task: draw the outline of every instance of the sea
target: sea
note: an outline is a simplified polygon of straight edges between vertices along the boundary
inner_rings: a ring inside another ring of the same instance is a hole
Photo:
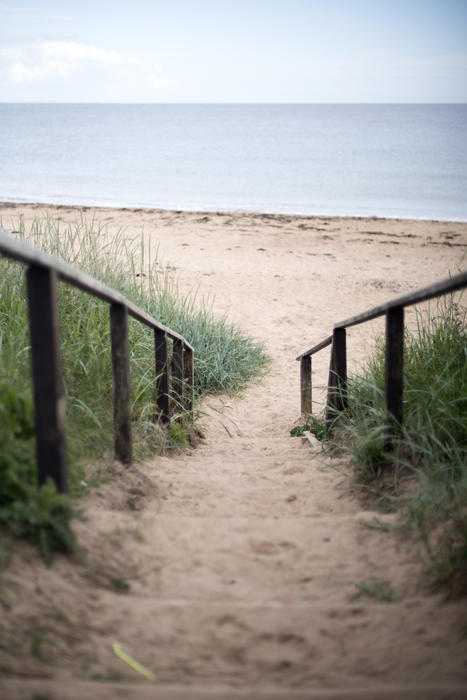
[[[344,215],[467,221],[467,104],[16,104],[0,103],[0,201],[201,211],[221,210],[314,215]]]

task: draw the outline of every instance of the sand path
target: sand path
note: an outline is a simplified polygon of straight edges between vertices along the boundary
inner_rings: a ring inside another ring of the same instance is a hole
[[[113,229],[123,225],[130,236],[143,228],[153,250],[172,264],[182,289],[212,294],[215,313],[228,313],[245,331],[264,342],[272,359],[271,372],[238,399],[219,397],[205,401],[203,421],[207,437],[199,447],[172,458],[156,458],[95,490],[86,505],[87,522],[79,526],[80,540],[90,554],[86,563],[59,558],[51,571],[39,566],[27,549],[11,563],[9,576],[20,585],[10,596],[6,621],[47,628],[54,643],[43,647],[53,664],[31,655],[18,661],[1,647],[2,664],[24,678],[0,681],[9,698],[30,698],[33,690],[55,698],[208,698],[343,698],[378,697],[437,698],[461,697],[467,676],[464,602],[446,602],[422,588],[417,551],[395,532],[383,533],[365,526],[376,514],[364,509],[336,460],[288,435],[299,416],[298,354],[330,333],[333,322],[458,270],[467,244],[467,224],[391,220],[161,212],[100,209],[90,213]],[[349,334],[350,367],[363,361],[379,322]],[[154,686],[129,668],[111,651],[114,641],[159,677]],[[360,584],[386,581],[397,594],[395,602],[385,603],[358,594]],[[42,207],[0,208],[5,228],[20,211],[27,217],[43,213]],[[314,363],[314,383],[325,383],[329,357],[326,350]],[[51,207],[51,215],[67,220],[78,215],[76,209]],[[111,578],[131,586],[124,595],[108,588]]]

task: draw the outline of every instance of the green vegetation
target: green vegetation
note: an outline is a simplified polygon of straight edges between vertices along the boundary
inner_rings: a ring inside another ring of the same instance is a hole
[[[304,433],[312,431],[311,430],[311,424],[306,423],[306,424],[296,426],[292,428],[290,432],[291,436],[296,437],[300,437],[304,435]]]
[[[142,235],[130,241],[123,231],[111,236],[106,228],[84,219],[76,225],[63,225],[48,218],[35,221],[27,232],[21,219],[17,225],[16,235],[78,267],[118,291],[164,324],[184,335],[195,349],[195,397],[197,402],[208,393],[241,391],[251,379],[264,371],[267,359],[262,348],[224,318],[215,318],[209,302],[197,299],[196,293],[184,295],[144,244]],[[38,545],[45,560],[50,564],[53,548],[73,549],[74,542],[68,521],[77,514],[68,498],[56,493],[52,484],[46,484],[39,490],[35,489],[36,475],[31,376],[24,266],[0,257],[0,512],[0,521],[18,535],[32,538]],[[84,475],[82,464],[111,453],[113,446],[113,417],[109,314],[108,305],[65,283],[59,283],[60,335],[67,410],[67,446],[71,494],[75,496],[81,492]],[[189,420],[174,424],[169,435],[152,417],[158,413],[155,403],[154,339],[152,330],[130,318],[129,326],[131,362],[132,407],[136,456],[141,457],[161,449],[179,449],[189,437]]]
[[[54,641],[51,637],[51,630],[45,626],[28,630],[27,632],[30,642],[30,653],[41,662],[46,663],[50,663],[51,660],[50,653],[55,645]]]
[[[361,374],[349,378],[347,391],[348,409],[336,416],[336,428],[333,440],[350,451],[356,480],[383,511],[399,511],[405,526],[424,542],[436,580],[449,585],[455,593],[467,593],[467,344],[466,309],[450,297],[440,301],[435,311],[417,315],[417,329],[415,333],[406,332],[404,366],[403,426],[392,450],[385,450],[386,422],[384,403],[384,343],[379,341],[374,354]]]
[[[130,590],[130,585],[123,577],[118,576],[110,578],[109,584],[110,582],[110,587],[115,593],[122,594],[128,593]]]
[[[291,436],[298,437],[303,436],[305,432],[309,432],[313,433],[317,440],[322,441],[325,439],[325,424],[324,420],[319,419],[311,415],[307,417],[310,422],[305,424],[296,426],[292,428],[290,432]]]
[[[0,389],[0,524],[16,537],[28,538],[36,544],[45,562],[51,565],[54,550],[72,551],[76,544],[74,534],[70,526],[70,520],[80,515],[72,506],[71,501],[67,496],[57,493],[55,486],[52,482],[47,482],[38,489],[34,453],[34,431],[32,402],[28,395],[17,390],[12,384],[4,381]]]
[[[369,597],[381,603],[387,603],[396,602],[401,600],[401,594],[397,590],[392,588],[388,581],[376,579],[369,582],[357,582],[354,584],[358,589],[356,593],[352,595],[351,600],[353,602],[360,599],[363,596]]]

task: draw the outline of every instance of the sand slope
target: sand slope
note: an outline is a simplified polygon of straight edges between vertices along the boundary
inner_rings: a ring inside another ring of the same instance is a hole
[[[99,209],[85,212],[115,229],[124,226],[129,236],[143,231],[151,245],[173,269],[182,289],[213,295],[215,313],[226,313],[246,331],[264,342],[272,358],[271,372],[238,399],[208,398],[203,407],[207,437],[199,447],[172,458],[159,458],[129,470],[124,476],[95,490],[86,504],[87,521],[77,527],[87,560],[59,558],[51,571],[44,568],[27,546],[21,547],[3,578],[1,601],[3,608],[0,660],[6,697],[21,698],[47,691],[51,697],[460,697],[467,677],[466,602],[447,602],[422,588],[417,548],[394,533],[382,533],[363,526],[375,516],[363,508],[337,461],[289,436],[289,429],[299,418],[298,354],[328,335],[334,322],[465,267],[461,260],[467,245],[467,224],[395,220],[194,213]],[[363,360],[380,325],[379,321],[349,332],[349,362],[354,368]],[[140,684],[145,681],[111,651],[114,642],[159,676],[150,693]],[[388,582],[399,599],[387,604],[358,594],[360,583]],[[2,226],[12,229],[20,212],[28,219],[44,213],[45,207],[1,205]],[[314,380],[317,386],[326,382],[329,355],[326,349],[314,362]],[[77,209],[51,206],[49,213],[66,221],[80,216]],[[128,582],[129,592],[118,594],[110,579]],[[100,679],[114,685],[81,683]]]

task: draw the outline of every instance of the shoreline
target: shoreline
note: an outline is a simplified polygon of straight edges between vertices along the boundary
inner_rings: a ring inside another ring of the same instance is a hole
[[[63,203],[44,202],[33,200],[0,200],[0,209],[22,207],[68,209],[86,211],[92,210],[115,211],[139,213],[179,214],[196,215],[221,215],[261,217],[282,217],[306,219],[334,219],[367,220],[408,221],[434,223],[445,223],[462,224],[467,223],[467,218],[444,218],[425,216],[370,214],[326,213],[327,212],[300,213],[285,211],[266,211],[250,209],[196,207],[198,208],[178,207],[170,208],[151,206],[74,203]]]

